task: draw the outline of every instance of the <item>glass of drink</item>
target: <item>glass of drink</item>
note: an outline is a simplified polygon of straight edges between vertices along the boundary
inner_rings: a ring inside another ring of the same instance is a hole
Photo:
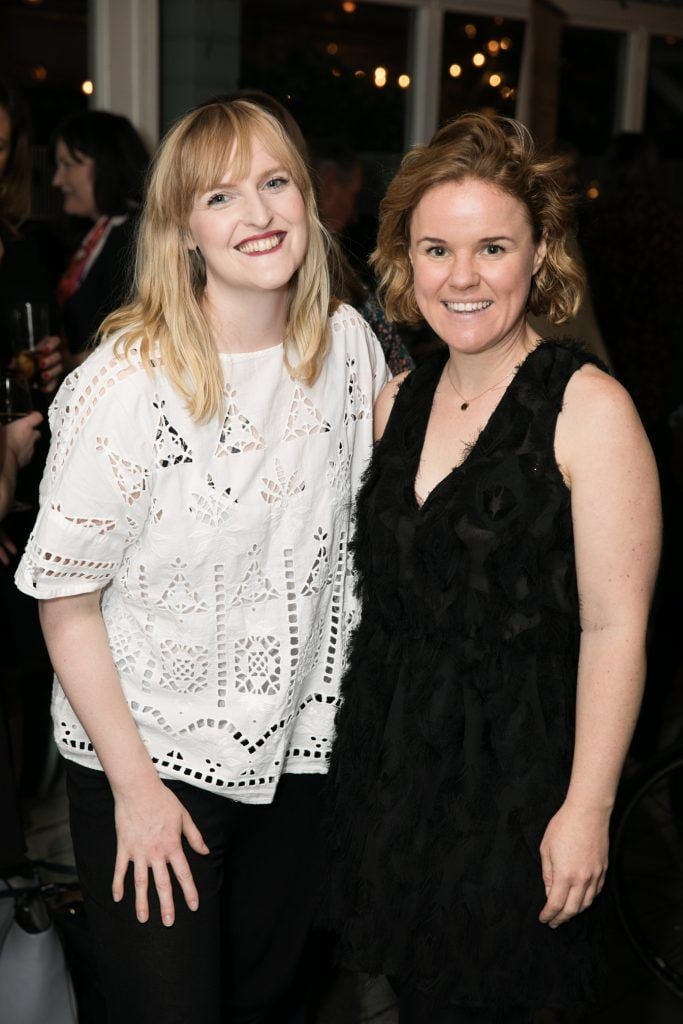
[[[11,311],[12,335],[12,347],[14,354],[14,364],[18,374],[35,387],[39,387],[40,373],[38,355],[36,351],[37,346],[49,333],[49,309],[47,303],[26,301],[14,306]]]
[[[0,377],[0,424],[6,425],[21,417],[28,415],[33,408],[29,383],[24,377],[15,372],[5,371]],[[10,506],[9,512],[18,512],[30,510],[31,505],[25,502],[14,500]]]

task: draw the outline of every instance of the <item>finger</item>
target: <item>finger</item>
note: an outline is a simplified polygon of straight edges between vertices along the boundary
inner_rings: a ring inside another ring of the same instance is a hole
[[[44,337],[36,347],[43,352],[52,352],[56,350],[61,343],[61,339],[57,336],[52,335]]]
[[[118,849],[116,858],[112,883],[112,897],[115,902],[120,902],[123,897],[124,889],[125,876],[128,869],[129,859],[128,855]]]
[[[10,563],[10,559],[7,553],[4,548],[0,544],[0,564],[5,565],[3,566],[9,567]]]
[[[155,862],[152,866],[153,877],[159,900],[162,923],[168,927],[174,924],[175,916],[175,912],[171,882],[166,862],[162,861],[160,862]]]
[[[186,903],[190,910],[197,911],[199,904],[199,898],[190,867],[184,854],[181,849],[177,854],[172,857],[169,861],[182,890]]]
[[[184,810],[182,818],[182,832],[190,846],[195,852],[205,855],[210,852],[200,832],[188,812]]]
[[[137,919],[141,923],[146,923],[149,918],[148,891],[149,879],[149,868],[146,861],[140,862],[135,861],[134,866],[135,906]]]
[[[539,916],[540,922],[546,924],[553,922],[557,915],[561,913],[567,900],[570,888],[568,882],[562,882],[556,879],[550,889],[546,903]]]
[[[588,885],[584,894],[584,897],[579,912],[582,912],[590,907],[596,898],[599,892],[598,886],[599,882],[595,882]]]
[[[542,871],[542,876],[545,888],[546,898],[549,894],[553,883],[553,876],[552,861],[549,854],[545,850],[543,847],[540,851]]]
[[[571,886],[563,907],[559,913],[549,922],[549,927],[554,929],[565,923],[580,912],[584,907],[584,898],[587,886],[584,884]]]

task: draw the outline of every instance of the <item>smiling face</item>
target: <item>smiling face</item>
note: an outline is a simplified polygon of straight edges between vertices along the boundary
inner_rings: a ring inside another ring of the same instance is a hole
[[[52,185],[62,191],[64,212],[71,215],[97,220],[99,216],[94,195],[94,187],[95,167],[93,159],[77,151],[72,152],[60,138],[55,147],[56,170],[52,180]]]
[[[541,265],[545,252],[545,242],[534,243],[527,210],[519,200],[482,181],[469,179],[461,182],[448,182],[435,186],[424,195],[414,210],[410,224],[410,257],[413,268],[415,298],[421,313],[440,338],[459,351],[478,352],[513,341],[524,333],[526,306],[532,276]]]
[[[190,245],[199,249],[206,265],[207,296],[210,302],[219,303],[268,292],[286,298],[291,280],[304,260],[308,237],[307,217],[304,200],[288,169],[272,155],[258,137],[252,138],[250,166],[244,177],[235,181],[229,167],[224,169],[215,186],[196,198],[189,220]]]

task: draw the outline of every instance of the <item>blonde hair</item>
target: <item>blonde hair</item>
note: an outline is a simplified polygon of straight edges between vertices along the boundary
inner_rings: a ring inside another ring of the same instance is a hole
[[[318,378],[328,346],[328,317],[332,307],[327,262],[327,235],[318,218],[312,184],[304,161],[276,119],[257,105],[241,100],[212,102],[187,113],[167,134],[154,161],[139,229],[133,300],[105,320],[98,335],[118,333],[117,350],[127,356],[135,348],[148,368],[159,357],[170,380],[196,421],[204,422],[220,414],[223,407],[223,377],[219,358],[202,305],[206,282],[206,271],[202,255],[192,249],[187,226],[197,196],[210,190],[228,165],[239,180],[249,172],[252,141],[256,137],[285,168],[303,197],[308,225],[308,243],[303,263],[291,281],[284,344],[285,363],[290,373],[309,385]]]
[[[379,280],[379,289],[389,319],[415,324],[422,318],[414,294],[412,270],[409,257],[411,219],[416,206],[427,191],[440,184],[473,179],[483,181],[518,199],[527,209],[535,244],[545,239],[547,253],[532,280],[528,303],[529,312],[547,316],[556,323],[563,323],[578,312],[584,288],[584,271],[567,250],[567,236],[573,222],[573,201],[562,185],[561,178],[566,159],[559,157],[541,158],[529,129],[513,119],[471,113],[462,115],[439,129],[428,144],[415,146],[405,156],[380,205],[380,221],[377,246],[371,258]]]

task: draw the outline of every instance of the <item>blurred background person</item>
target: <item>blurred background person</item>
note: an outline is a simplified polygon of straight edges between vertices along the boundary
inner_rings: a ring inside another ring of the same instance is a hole
[[[81,362],[103,319],[125,300],[131,281],[136,227],[149,160],[149,154],[140,136],[127,118],[103,111],[90,111],[67,118],[57,127],[54,153],[56,168],[52,184],[62,192],[64,213],[91,223],[61,278],[57,290],[69,354],[69,366],[73,367]]]
[[[0,80],[0,361],[7,367],[17,355],[13,341],[16,331],[15,312],[28,301],[48,310],[45,335],[34,338],[36,357],[34,369],[38,376],[37,381],[44,393],[49,394],[55,390],[63,370],[57,333],[59,318],[49,279],[33,243],[23,235],[22,228],[30,212],[29,119],[23,98],[11,84]]]

